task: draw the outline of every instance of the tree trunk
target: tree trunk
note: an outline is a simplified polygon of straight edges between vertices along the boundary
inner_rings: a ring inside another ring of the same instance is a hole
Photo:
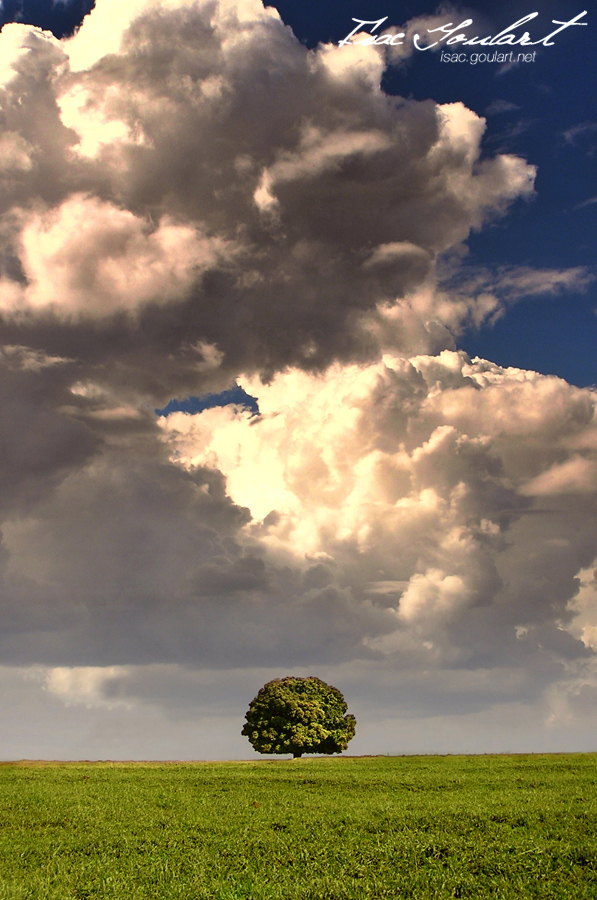
[[[293,754],[293,760],[301,758],[302,754],[302,751],[294,751]]]

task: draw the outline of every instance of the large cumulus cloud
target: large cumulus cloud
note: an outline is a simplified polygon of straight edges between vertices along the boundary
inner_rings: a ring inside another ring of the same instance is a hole
[[[35,29],[10,24],[2,31],[4,164],[8,169],[0,201],[5,242],[0,307],[11,328],[28,334],[29,341],[79,345],[79,332],[65,327],[65,320],[110,328],[116,314],[136,321],[119,332],[118,362],[137,371],[135,348],[159,329],[163,355],[178,354],[199,340],[218,347],[225,372],[251,369],[269,373],[290,364],[319,369],[334,359],[373,358],[379,351],[379,322],[391,307],[433,277],[437,255],[461,243],[474,228],[532,190],[534,168],[518,157],[504,155],[483,159],[479,150],[485,122],[459,103],[442,106],[387,96],[380,88],[384,59],[374,47],[322,47],[309,53],[273,11],[260,3],[148,2],[99,5],[73,39],[60,42]],[[383,333],[385,342],[409,349],[409,331],[393,320]],[[450,339],[428,325],[425,350]],[[185,374],[196,389],[197,372],[191,365]],[[172,389],[172,381],[164,371],[164,393]]]
[[[248,507],[262,526],[250,526],[274,555],[312,559],[317,578],[333,580],[393,618],[394,628],[382,636],[362,635],[364,644],[381,652],[399,651],[413,638],[431,653],[446,651],[449,659],[474,660],[480,655],[522,654],[521,635],[528,641],[534,629],[573,654],[585,655],[584,645],[575,646],[562,630],[572,618],[568,605],[578,590],[577,574],[595,558],[595,394],[572,386],[557,378],[467,359],[464,354],[445,351],[437,357],[385,358],[386,362],[366,367],[335,367],[322,376],[293,373],[281,375],[260,391],[260,418],[230,408],[206,411],[197,417],[178,412],[168,417],[163,428],[180,466],[215,465],[227,476],[228,489],[234,501]]]

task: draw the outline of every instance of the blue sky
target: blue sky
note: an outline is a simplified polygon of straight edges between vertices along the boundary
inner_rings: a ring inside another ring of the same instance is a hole
[[[340,687],[358,720],[353,753],[593,750],[597,687],[597,454],[595,213],[597,209],[594,24],[591,10],[525,63],[473,62],[471,46],[457,63],[414,47],[413,36],[471,19],[467,37],[496,35],[535,10],[521,1],[446,5],[388,0],[280,3],[268,11],[259,0],[97,0],[97,4],[5,0],[0,6],[0,405],[3,456],[0,471],[0,712],[11,725],[0,742],[1,758],[244,758],[252,752],[239,734],[247,704],[265,681],[288,674],[314,674]],[[341,47],[356,17],[406,32],[398,50],[366,45],[364,35]],[[536,41],[585,7],[553,0],[526,27]]]

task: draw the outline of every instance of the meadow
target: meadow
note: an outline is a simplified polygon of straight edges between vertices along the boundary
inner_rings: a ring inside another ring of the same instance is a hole
[[[377,900],[383,898],[571,898],[597,898],[597,754],[564,755],[336,758],[215,763],[22,763],[0,765],[0,900],[204,900]]]

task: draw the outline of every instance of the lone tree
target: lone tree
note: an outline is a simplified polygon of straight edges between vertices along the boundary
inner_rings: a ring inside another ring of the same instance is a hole
[[[281,754],[292,753],[294,758],[299,758],[304,753],[334,754],[342,752],[355,733],[356,723],[354,716],[346,713],[347,705],[341,692],[314,676],[304,678],[289,676],[266,683],[251,702],[241,734],[247,737],[255,750],[265,754]]]

